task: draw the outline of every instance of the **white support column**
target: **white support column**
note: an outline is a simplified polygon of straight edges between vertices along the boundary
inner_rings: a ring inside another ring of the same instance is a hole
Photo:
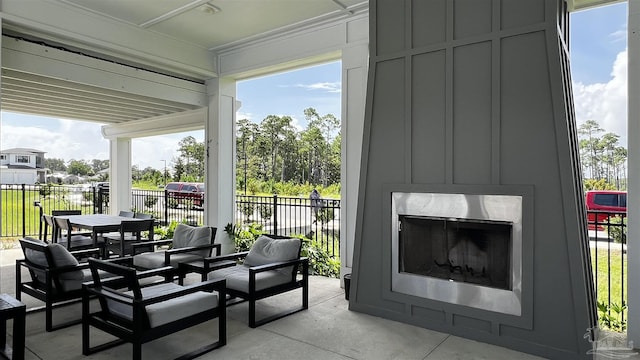
[[[206,185],[205,210],[205,218],[208,225],[217,227],[218,231],[216,236],[217,242],[221,243],[223,253],[228,253],[234,250],[233,242],[224,231],[224,227],[229,223],[233,223],[234,219],[235,199],[235,120],[236,98],[236,81],[228,78],[216,78],[207,81],[207,92],[209,99],[209,109],[205,127],[205,181]]]
[[[342,136],[341,149],[342,153],[341,174],[341,227],[340,231],[341,237],[340,249],[341,269],[341,282],[344,274],[351,273],[355,235],[355,222],[357,210],[363,132],[367,79],[368,48],[367,43],[355,46],[344,48],[342,52],[342,121],[341,130]]]
[[[628,196],[627,205],[628,225],[627,250],[628,262],[628,340],[633,342],[635,348],[640,347],[640,221],[640,104],[637,100],[640,95],[640,0],[628,0],[628,8],[628,120]]]
[[[132,181],[131,166],[131,138],[115,138],[110,140],[110,166],[109,179],[110,183],[109,198],[109,208],[111,214],[117,214],[122,210],[131,210],[132,197],[131,196]]]

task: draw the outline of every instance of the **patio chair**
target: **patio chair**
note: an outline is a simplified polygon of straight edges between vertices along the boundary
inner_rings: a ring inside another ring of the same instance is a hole
[[[262,235],[255,242],[249,251],[233,254],[208,258],[204,260],[206,271],[210,271],[207,279],[225,279],[228,294],[239,299],[227,305],[233,305],[247,300],[249,304],[249,327],[254,328],[308,308],[308,258],[300,256],[302,244],[302,239],[268,235]],[[302,288],[302,305],[267,317],[256,321],[256,301],[293,290]],[[229,268],[228,260],[243,260],[243,262]],[[183,264],[182,268],[188,268],[189,264]],[[188,271],[180,271],[181,276]],[[222,264],[218,268],[217,263]]]
[[[19,240],[25,258],[16,261],[16,297],[19,301],[23,292],[45,303],[45,328],[48,332],[80,323],[81,319],[65,322],[54,326],[52,313],[53,307],[74,300],[79,301],[82,295],[81,286],[84,281],[88,281],[92,279],[87,263],[79,263],[76,257],[85,258],[92,256],[99,256],[101,250],[93,249],[70,252],[60,244],[54,243],[46,243],[37,239],[25,238]],[[31,280],[22,278],[22,269],[28,269]],[[31,312],[43,309],[40,307],[27,310]]]
[[[135,214],[134,212],[130,211],[120,210],[118,216],[124,217],[128,217],[133,218]]]
[[[178,224],[174,232],[173,239],[151,241],[132,244],[133,258],[133,262],[134,266],[140,269],[153,269],[166,266],[171,266],[174,270],[178,270],[178,264],[182,262],[188,262],[201,260],[212,255],[212,249],[216,249],[216,255],[220,254],[221,248],[221,244],[214,244],[217,228],[208,226],[196,227],[184,224]],[[159,250],[157,246],[168,245],[172,248],[165,250]],[[140,249],[148,250],[151,245],[155,251],[150,251],[139,253]]]
[[[106,243],[107,249],[109,253],[115,254],[121,257],[131,254],[132,244],[144,241],[153,241],[154,227],[154,219],[148,219],[144,220],[140,220],[122,221],[121,223],[119,232],[113,233],[103,234],[102,237]],[[143,232],[148,232],[148,237],[144,238],[142,235]]]
[[[89,263],[94,281],[84,286],[82,314],[82,354],[87,355],[128,342],[133,345],[132,359],[142,359],[142,344],[211,320],[218,318],[218,340],[184,355],[179,359],[192,359],[226,344],[226,296],[224,280],[209,281],[186,287],[169,282],[142,287],[136,269],[108,261],[90,259]],[[92,326],[117,337],[117,340],[91,347],[90,342],[90,330]],[[125,285],[124,289],[112,287],[98,276],[101,271],[122,279]],[[93,296],[98,297],[101,310],[94,312],[90,312],[89,300]]]
[[[153,219],[153,215],[152,214],[142,213],[138,213],[136,212],[133,217],[135,218],[142,219]]]
[[[88,249],[96,247],[102,250],[102,256],[106,256],[106,243],[101,239],[96,239],[96,243],[94,245],[94,240],[92,235],[84,233],[75,233],[69,219],[54,217],[52,217],[55,225],[54,236],[57,232],[58,234],[53,241],[65,246],[66,246],[69,251],[76,250]]]

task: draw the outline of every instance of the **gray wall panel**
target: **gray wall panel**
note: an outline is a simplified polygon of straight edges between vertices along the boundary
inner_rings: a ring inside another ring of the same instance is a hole
[[[404,1],[400,3],[396,2],[398,0],[380,0],[375,5],[375,11],[381,15],[380,20],[386,30],[375,37],[375,43],[379,55],[397,52],[403,50],[405,47],[405,5]]]
[[[476,36],[490,33],[492,29],[492,0],[453,0],[454,26],[454,39],[461,39],[472,36]]]
[[[446,39],[446,26],[447,21],[445,17],[439,16],[446,11],[446,0],[432,0],[428,1],[420,0],[413,0],[411,16],[412,22],[412,39],[414,48],[444,42]]]
[[[423,54],[413,57],[412,72],[411,144],[412,158],[412,183],[445,183],[446,128],[445,124],[446,120],[446,92],[445,61],[446,57],[445,50]]]
[[[455,184],[491,184],[492,119],[491,108],[492,103],[491,72],[492,62],[490,41],[476,44],[462,46],[454,48],[453,71],[453,143],[453,179]]]
[[[524,1],[502,0],[501,3],[501,13],[507,16],[501,16],[501,29],[509,29],[528,25],[532,25],[545,22],[545,1],[543,0]]]

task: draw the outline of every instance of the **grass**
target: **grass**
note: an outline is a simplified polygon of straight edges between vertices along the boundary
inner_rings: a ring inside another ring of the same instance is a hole
[[[597,301],[607,304],[613,304],[622,305],[622,303],[627,303],[627,257],[625,253],[620,250],[614,249],[597,249],[591,248],[592,267],[595,281],[594,283]],[[622,314],[626,321],[628,311],[624,310]],[[611,313],[614,317],[617,314]],[[599,312],[599,317],[603,314]]]

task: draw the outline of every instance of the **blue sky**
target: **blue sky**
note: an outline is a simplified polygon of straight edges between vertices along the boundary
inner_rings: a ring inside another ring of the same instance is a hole
[[[626,146],[626,33],[627,11],[626,2],[590,10],[582,11],[571,14],[571,62],[576,113],[579,124],[590,119],[598,121],[605,130],[621,135],[621,144]],[[338,61],[309,68],[238,82],[237,95],[242,104],[237,114],[238,119],[246,118],[258,123],[269,114],[291,116],[299,128],[305,128],[303,109],[313,107],[322,115],[330,113],[340,118],[340,98],[341,66]],[[101,138],[100,124],[3,112],[1,120],[0,148],[25,147],[37,148],[46,152],[48,157],[70,159],[108,159],[108,141]],[[134,139],[132,143],[133,164],[143,168],[150,166],[157,169],[163,169],[165,159],[169,167],[176,155],[177,145],[180,139],[190,134],[201,142],[204,130],[149,138]]]

